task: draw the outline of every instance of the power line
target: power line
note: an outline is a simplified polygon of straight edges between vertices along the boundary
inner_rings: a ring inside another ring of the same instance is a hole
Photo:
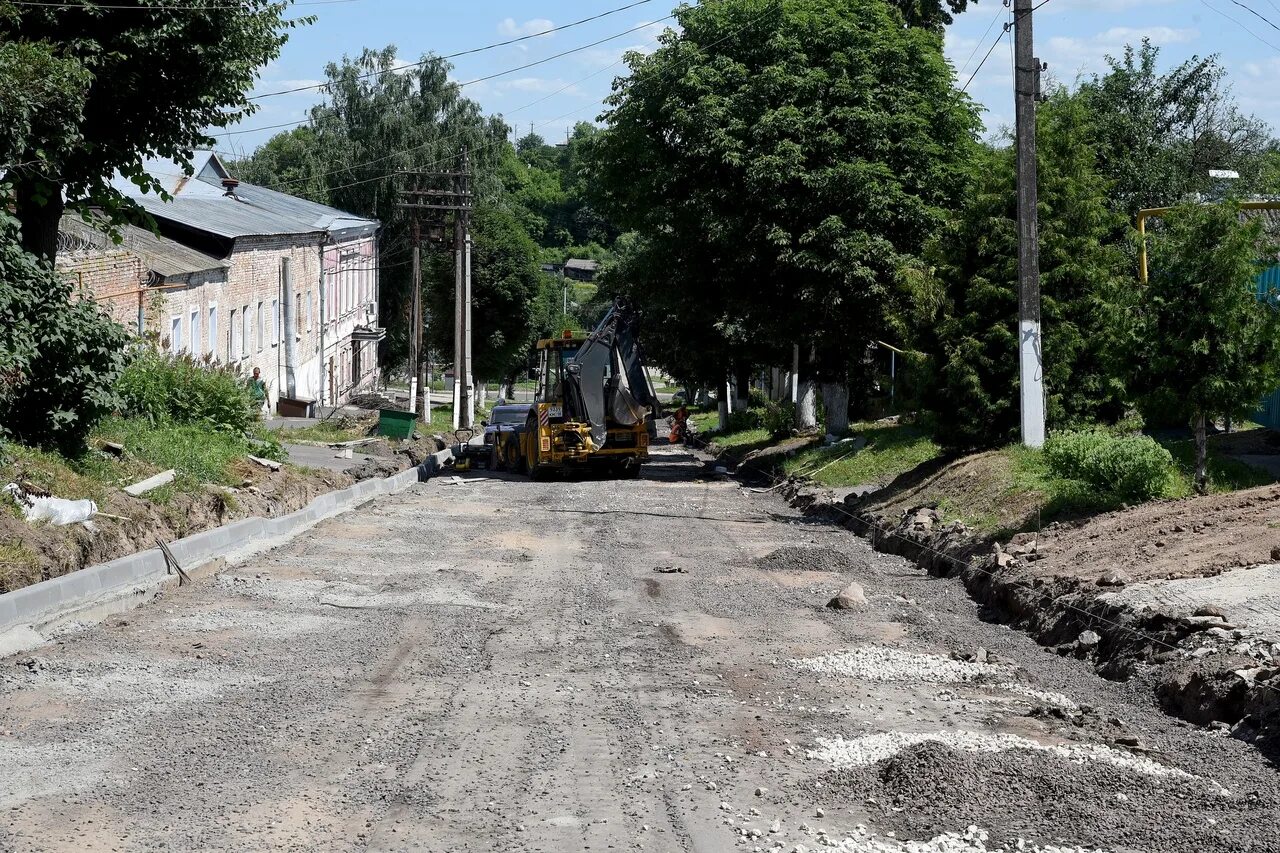
[[[1277,51],[1280,52],[1280,47],[1263,38],[1251,29],[1232,16],[1212,5],[1205,0],[1198,0],[1201,4],[1215,13],[1225,18],[1244,30],[1260,42]]]
[[[348,171],[353,168],[408,153],[430,145],[437,145],[461,139],[464,134],[455,134],[454,137],[435,140],[364,163],[356,164],[339,171]],[[766,9],[757,16],[749,20],[736,29],[717,39],[701,47],[705,50],[722,43],[744,31],[750,26],[764,19],[771,10]],[[397,174],[400,169],[344,184],[326,188],[329,192],[378,181]],[[540,122],[531,124],[531,130],[552,124],[579,113],[586,109],[593,109],[596,105],[587,105],[575,109],[556,117]],[[436,161],[415,166],[416,170],[424,171],[453,161],[453,157],[446,157]],[[503,139],[480,144],[475,150],[486,150],[500,144],[507,144],[507,140]],[[612,67],[622,63],[625,58],[618,60],[592,73],[589,77],[602,73]],[[274,188],[285,186],[295,183],[305,182],[311,178],[304,178],[285,183],[276,184]],[[557,93],[552,93],[534,104],[548,99]],[[518,109],[522,109],[534,105],[530,104]]]
[[[463,88],[540,65],[601,45],[675,17],[675,13],[591,43],[567,50],[549,57],[482,77],[455,84],[459,89]],[[307,118],[296,121],[244,129],[223,131],[222,135],[229,136],[310,124],[314,124],[315,118]],[[405,97],[388,102],[387,106],[403,103],[413,99],[417,95],[412,93]],[[449,57],[434,57],[416,65],[421,65],[431,61],[447,59]],[[371,72],[371,74],[384,74],[393,73],[392,68],[385,71]],[[331,86],[330,82],[320,86]],[[360,77],[371,76],[367,74]]]
[[[988,36],[992,28],[1002,15],[1007,13],[1003,10],[997,10],[997,14],[993,18],[984,32],[976,41],[973,49],[963,65],[959,70],[958,75],[962,75],[967,68],[979,49],[982,43]]]
[[[1231,0],[1231,2],[1247,11],[1257,17],[1272,28],[1280,32],[1280,26],[1278,26],[1270,20],[1249,6],[1237,0]]]
[[[609,10],[577,21],[547,29],[538,33],[523,36],[422,61],[403,65],[383,71],[375,71],[358,75],[353,79],[362,79],[387,73],[394,73],[421,66],[433,61],[452,59],[514,44],[565,30],[647,4],[653,0],[638,0],[628,5]],[[249,98],[250,101],[275,96],[322,88],[330,84],[320,83],[267,93]]]
[[[1001,41],[1010,31],[1010,24],[1005,23],[1000,34],[992,43],[985,55],[961,90],[963,92],[967,92],[967,90]]]
[[[43,2],[39,0],[6,0],[12,5],[56,9],[69,9],[93,11],[104,10],[127,11],[191,11],[250,10],[243,4],[174,5],[150,5],[140,4],[130,5],[102,4],[90,2],[78,3]],[[304,6],[329,5],[340,3],[358,2],[360,0],[295,0],[291,5]]]

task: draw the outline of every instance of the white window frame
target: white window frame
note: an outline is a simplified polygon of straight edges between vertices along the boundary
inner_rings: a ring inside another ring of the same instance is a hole
[[[207,352],[212,359],[219,360],[218,345],[218,304],[216,302],[207,304],[206,315],[208,342]]]
[[[182,314],[171,315],[170,322],[170,354],[177,355],[181,353],[182,331]]]
[[[197,305],[190,310],[189,335],[189,339],[188,352],[194,357],[199,357],[202,353],[203,339],[202,334],[201,311],[201,306]]]
[[[272,337],[271,346],[276,347],[283,339],[282,333],[279,300],[274,298],[271,302]]]
[[[252,343],[252,328],[250,308],[250,304],[245,304],[242,308],[240,333],[241,337],[240,360],[249,359],[251,351]]]
[[[242,316],[237,308],[231,307],[229,314],[229,341],[228,358],[229,362],[235,362],[241,357],[240,353],[242,340],[242,329],[237,328],[238,323],[242,323]]]
[[[265,302],[261,300],[257,302],[256,323],[256,350],[259,354],[263,351],[265,342],[265,321],[264,308]]]

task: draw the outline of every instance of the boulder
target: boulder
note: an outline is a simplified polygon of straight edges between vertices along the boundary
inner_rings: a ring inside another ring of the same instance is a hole
[[[862,587],[858,583],[852,582],[826,605],[831,609],[844,610],[853,610],[866,606],[868,602]]]
[[[1097,585],[1102,586],[1109,586],[1116,587],[1128,585],[1131,581],[1128,575],[1120,571],[1112,570],[1103,574],[1097,581]]]
[[[1076,642],[1078,647],[1082,649],[1090,649],[1098,646],[1101,642],[1101,637],[1098,633],[1091,630],[1085,630],[1079,635]]]

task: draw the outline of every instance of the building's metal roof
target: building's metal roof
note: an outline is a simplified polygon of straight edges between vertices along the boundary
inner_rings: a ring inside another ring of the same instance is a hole
[[[140,257],[150,270],[166,278],[175,276],[228,268],[229,263],[143,229],[126,224],[118,228],[122,241],[118,244],[114,242],[104,226],[88,223],[75,214],[66,214],[60,220],[59,233],[62,253],[72,257],[79,252],[126,250]]]
[[[564,269],[571,270],[579,270],[589,272],[597,272],[600,266],[599,262],[593,260],[579,259],[568,259],[564,265]]]
[[[143,162],[146,170],[160,181],[174,199],[166,202],[152,194],[143,194],[137,186],[117,175],[112,185],[137,202],[153,216],[195,230],[230,239],[251,236],[307,235],[325,232],[343,232],[345,236],[372,235],[380,225],[378,221],[361,217],[327,206],[247,183],[239,183],[229,194],[222,181],[231,176],[216,154],[210,151],[196,151],[192,161],[194,172],[189,178],[177,164],[151,160]]]

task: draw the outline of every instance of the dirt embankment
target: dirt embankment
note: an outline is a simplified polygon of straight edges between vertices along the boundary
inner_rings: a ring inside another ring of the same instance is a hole
[[[793,504],[868,537],[878,550],[908,557],[935,575],[958,578],[991,618],[1019,627],[1060,653],[1090,660],[1101,675],[1118,680],[1136,679],[1150,687],[1165,711],[1197,724],[1226,728],[1280,761],[1280,646],[1248,630],[1246,613],[1179,602],[1134,608],[1107,594],[1137,582],[1214,576],[1234,568],[1280,562],[1280,486],[1269,486],[1230,494],[1152,503],[1070,524],[1058,523],[1035,534],[1021,533],[1004,540],[979,535],[961,522],[945,522],[935,503],[915,503],[925,487],[934,493],[944,480],[969,476],[962,465],[940,463],[933,471],[915,475],[919,482],[886,498],[836,500],[830,492],[792,483],[786,492]],[[1008,510],[1011,519],[1026,509],[1015,505]],[[981,456],[964,462],[982,466]]]
[[[177,492],[160,504],[113,491],[90,526],[31,524],[11,513],[0,514],[0,542],[6,546],[4,559],[0,563],[0,593],[15,589],[154,547],[158,538],[168,542],[244,518],[281,516],[303,508],[319,495],[353,484],[349,475],[320,470],[297,471],[287,467],[275,472],[247,460],[235,464],[242,483],[238,489],[209,485],[195,493]]]

